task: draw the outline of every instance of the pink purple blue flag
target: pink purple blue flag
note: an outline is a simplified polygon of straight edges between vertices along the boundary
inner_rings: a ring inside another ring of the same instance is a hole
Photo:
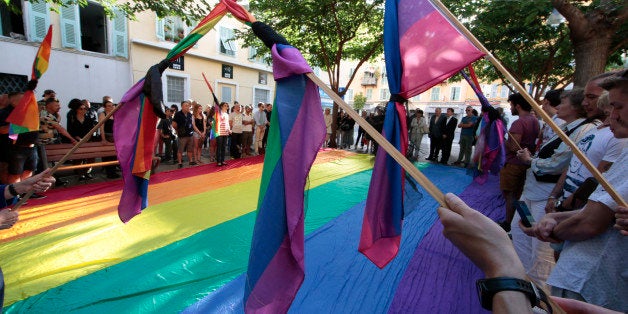
[[[288,45],[276,44],[272,48],[273,72],[276,83],[276,94],[268,139],[258,203],[258,208],[246,278],[244,301],[246,313],[286,313],[304,279],[304,190],[308,174],[318,151],[323,143],[326,131],[318,88],[305,74],[312,71],[298,50]]]
[[[429,0],[387,0],[386,5],[384,23],[384,47],[389,87],[392,96],[387,106],[382,135],[405,156],[408,144],[406,118],[406,113],[403,104],[406,100],[428,89],[453,75],[469,64],[483,56],[482,52],[470,43],[441,13]],[[363,220],[359,251],[380,268],[385,267],[397,254],[401,240],[401,234],[404,215],[404,195],[405,173],[399,164],[380,147],[377,152]]]

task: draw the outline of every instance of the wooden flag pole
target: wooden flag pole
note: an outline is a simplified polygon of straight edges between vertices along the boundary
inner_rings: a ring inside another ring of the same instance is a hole
[[[378,143],[385,151],[403,167],[405,171],[421,185],[434,199],[438,201],[441,206],[446,206],[444,194],[401,153],[363,118],[340,97],[313,73],[307,73],[306,75],[328,95],[352,118],[370,135],[372,139]]]
[[[621,206],[628,206],[621,196],[603,176],[599,170],[591,162],[577,146],[537,103],[508,71],[460,21],[438,0],[431,0],[457,29],[462,33],[479,49],[486,54],[485,58],[490,62],[512,83],[515,88],[531,105],[535,111],[554,131],[571,149],[572,151],[604,188],[609,195]]]
[[[51,169],[49,175],[52,176],[58,169],[62,165],[67,161],[70,157],[80,146],[86,142],[91,138],[93,133],[97,131],[116,111],[124,105],[124,103],[122,103],[117,106],[91,129],[88,133],[67,152]],[[33,189],[25,194],[11,210],[16,211],[31,197],[34,192]]]

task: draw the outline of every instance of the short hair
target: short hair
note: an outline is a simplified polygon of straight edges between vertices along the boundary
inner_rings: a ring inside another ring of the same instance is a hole
[[[185,100],[180,103],[181,105],[182,107],[184,103],[187,103],[191,105],[192,104],[190,100]]]
[[[176,104],[173,104],[169,107],[172,109],[174,110],[172,111],[178,111],[179,109],[179,108]]]
[[[551,107],[557,107],[560,103],[561,94],[563,91],[563,89],[553,89],[555,90],[550,90],[544,95],[544,99],[548,101]]]
[[[605,90],[600,96],[598,99],[597,104],[597,108],[603,111],[605,109],[610,106],[609,94],[608,91]]]
[[[455,112],[453,108],[450,107],[445,110],[450,111],[453,113]]]
[[[572,107],[576,109],[579,118],[585,118],[587,115],[586,111],[582,105],[584,98],[584,90],[580,88],[576,88],[571,90],[563,92],[561,95],[561,99],[568,99],[570,102]]]
[[[82,101],[79,99],[75,98],[69,101],[71,102],[68,103],[68,107],[73,110],[76,110],[83,105]]]
[[[42,96],[43,97],[47,96],[45,95],[54,94],[52,93],[56,94],[56,92],[54,90],[48,89],[46,90],[45,90]]]
[[[513,103],[514,105],[518,105],[522,108],[521,109],[528,112],[532,110],[531,106],[525,98],[519,93],[515,93],[510,95],[509,94],[508,101]]]
[[[260,102],[256,105],[259,107],[264,106],[264,103],[262,102]]]
[[[614,72],[614,75],[607,77],[604,81],[599,84],[599,86],[606,90],[611,90],[617,88],[619,88],[622,93],[628,93],[628,69],[617,72]]]
[[[420,109],[419,108],[416,112],[421,114],[422,116],[424,113],[424,111]]]
[[[608,71],[592,77],[592,78],[589,79],[589,82],[592,82],[611,77],[619,73],[618,71]]]

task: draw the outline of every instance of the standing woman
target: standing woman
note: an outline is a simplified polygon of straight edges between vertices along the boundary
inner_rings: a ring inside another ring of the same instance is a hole
[[[193,136],[193,152],[191,162],[201,163],[201,155],[203,142],[206,134],[206,122],[205,117],[202,111],[202,106],[194,101],[193,113],[192,111],[194,120],[193,127],[194,131]]]
[[[216,160],[218,166],[223,166],[228,164],[224,162],[225,156],[225,149],[226,143],[230,133],[229,116],[228,112],[229,108],[229,104],[226,102],[221,102],[220,107],[221,111],[216,122],[218,126],[219,134],[216,139],[216,143],[217,147],[216,152]]]

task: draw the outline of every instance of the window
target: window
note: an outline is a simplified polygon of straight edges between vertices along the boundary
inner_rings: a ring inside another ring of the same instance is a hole
[[[347,89],[346,94],[345,92],[345,96],[344,98],[349,101],[353,100],[354,99],[353,90],[351,89]]]
[[[498,96],[498,86],[497,84],[493,84],[491,87],[491,96],[495,98],[499,97]]]
[[[261,102],[265,103],[269,103],[270,101],[270,90],[257,88],[254,88],[254,95],[253,104],[257,104]]]
[[[224,27],[220,27],[219,49],[220,53],[225,54],[231,56],[235,56],[236,50],[234,34],[234,30],[229,28]]]
[[[181,17],[175,16],[168,16],[162,19],[157,19],[157,37],[161,40],[177,43],[187,36],[191,30],[191,27],[187,26],[185,21]]]
[[[417,95],[411,98],[411,102],[420,102],[420,95]]]
[[[433,101],[439,101],[440,97],[440,87],[433,87],[431,90],[431,95],[430,100]]]
[[[355,68],[351,67],[353,68],[350,68],[348,77],[351,78],[349,77],[353,76],[354,72],[355,72]]]
[[[62,42],[63,47],[114,55],[124,57],[128,57],[127,28],[126,18],[122,12],[118,10],[114,10],[115,19],[109,20],[106,15],[104,8],[99,4],[88,1],[86,6],[79,6],[76,4],[69,5],[66,0],[67,7],[60,7],[61,28]]]
[[[390,94],[389,89],[385,88],[384,88],[380,90],[380,100],[389,100],[390,96]]]
[[[26,75],[22,75],[5,73],[0,73],[0,94],[5,94],[17,90],[23,90],[26,86],[28,81],[28,77]]]
[[[461,87],[455,86],[453,87],[451,87],[451,100],[454,101],[459,101],[461,96]]]
[[[387,78],[387,74],[384,70],[381,75],[382,75],[382,80],[381,84],[383,84],[387,86],[388,84]],[[387,96],[386,100],[388,98]]]
[[[50,21],[48,10],[48,5],[44,2],[31,3],[27,1],[23,2],[19,0],[10,0],[10,3],[21,10],[22,12],[26,11],[28,13],[21,14],[17,14],[9,10],[5,2],[0,2],[0,36],[10,37],[15,39],[28,40],[37,42],[41,42],[46,35]],[[23,16],[28,16],[29,20],[25,21]]]
[[[167,85],[167,102],[172,103],[180,104],[185,98],[185,78],[167,75],[166,77]]]
[[[370,88],[366,90],[366,99],[368,100],[372,99],[373,89],[370,89]]]
[[[258,75],[258,84],[265,85],[267,85],[267,73],[259,72]]]
[[[509,88],[505,85],[501,85],[501,89],[500,98],[507,98],[509,96],[510,92]]]
[[[221,100],[224,102],[232,103],[232,88],[229,86],[222,86],[221,89]]]

